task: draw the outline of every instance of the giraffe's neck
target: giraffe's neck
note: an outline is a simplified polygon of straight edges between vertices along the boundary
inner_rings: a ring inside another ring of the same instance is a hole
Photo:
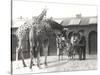
[[[37,20],[39,23],[42,19],[43,21],[44,16],[45,16],[47,11],[46,10],[45,8],[39,16],[37,16]]]

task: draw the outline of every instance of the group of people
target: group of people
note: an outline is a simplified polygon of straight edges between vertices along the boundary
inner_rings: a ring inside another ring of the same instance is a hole
[[[69,39],[64,39],[64,37],[62,35],[58,36],[57,37],[58,41],[57,39],[57,50],[58,52],[57,53],[60,59],[61,54],[63,56],[65,50],[67,51],[67,49],[65,49],[65,47],[65,46],[69,46],[67,47],[66,48],[68,48],[69,50],[69,55],[71,56],[72,55],[73,57],[73,54],[77,53],[79,57],[79,60],[85,60],[86,58],[86,39],[84,35],[84,30],[80,30],[80,31],[76,33],[74,31],[72,34],[70,40],[69,38],[70,43],[69,41],[70,44],[71,45],[65,45],[69,43],[68,42],[68,41],[65,41]]]

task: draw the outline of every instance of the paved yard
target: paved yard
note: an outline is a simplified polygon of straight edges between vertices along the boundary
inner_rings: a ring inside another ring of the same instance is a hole
[[[16,62],[17,61],[13,61],[12,64],[12,73],[15,74],[19,74],[30,73],[34,73],[49,72],[62,72],[60,71],[66,72],[64,71],[68,72],[66,71],[72,71],[87,70],[93,70],[97,69],[97,59],[96,55],[87,55],[87,59],[86,60],[82,60],[82,61],[77,60],[78,58],[76,55],[75,60],[69,60],[65,55],[63,59],[64,60],[58,61],[58,57],[56,56],[48,56],[48,67],[45,68],[44,65],[40,65],[42,66],[42,69],[40,69],[36,66],[33,66],[31,71],[29,68],[29,65],[30,61],[31,60],[27,59],[25,61],[28,67],[23,68],[22,61],[20,61],[20,60]],[[43,58],[45,57],[41,57],[41,63],[43,63]]]

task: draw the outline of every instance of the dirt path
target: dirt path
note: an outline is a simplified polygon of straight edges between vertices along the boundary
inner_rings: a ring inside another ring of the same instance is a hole
[[[14,61],[12,63],[12,68],[13,74],[21,74],[30,73],[34,73],[49,72],[62,72],[60,71],[64,72],[67,71],[65,72],[69,71],[73,71],[86,70],[93,70],[97,69],[97,59],[96,55],[87,55],[87,59],[85,60],[79,61],[81,60],[77,60],[77,55],[75,60],[69,60],[68,58],[64,56],[63,60],[59,61],[58,62],[58,57],[56,56],[48,56],[48,67],[45,68],[44,65],[40,65],[42,66],[42,69],[40,69],[36,66],[33,66],[31,71],[29,68],[29,61],[30,63],[29,59],[26,59],[25,62],[26,62],[28,67],[23,68],[22,61],[19,60],[18,62]],[[43,63],[43,57],[41,57],[41,63]]]

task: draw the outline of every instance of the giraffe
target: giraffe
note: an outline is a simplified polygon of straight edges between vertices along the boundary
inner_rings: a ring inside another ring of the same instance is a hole
[[[37,65],[40,69],[41,68],[40,63],[40,52],[41,48],[43,48],[43,52],[45,57],[44,63],[47,68],[47,59],[48,53],[49,41],[50,35],[51,37],[54,32],[56,34],[55,30],[60,30],[61,28],[58,23],[54,22],[56,21],[51,20],[47,19],[49,20],[43,20],[39,23],[38,24],[33,26],[30,30],[29,36],[30,46],[30,52],[31,58],[30,67],[31,70],[33,62],[32,60],[34,59],[33,54],[34,54],[34,50],[37,49]],[[55,27],[58,26],[60,27]]]
[[[18,54],[20,53],[22,60],[23,66],[26,67],[27,65],[25,63],[23,55],[23,46],[24,48],[23,44],[24,46],[24,41],[29,35],[30,30],[32,27],[40,22],[41,22],[41,21],[44,17],[45,15],[46,17],[47,9],[44,9],[40,15],[36,17],[34,17],[31,21],[27,21],[23,24],[17,29],[16,34],[18,41],[18,47],[16,49],[16,61],[18,61]]]

